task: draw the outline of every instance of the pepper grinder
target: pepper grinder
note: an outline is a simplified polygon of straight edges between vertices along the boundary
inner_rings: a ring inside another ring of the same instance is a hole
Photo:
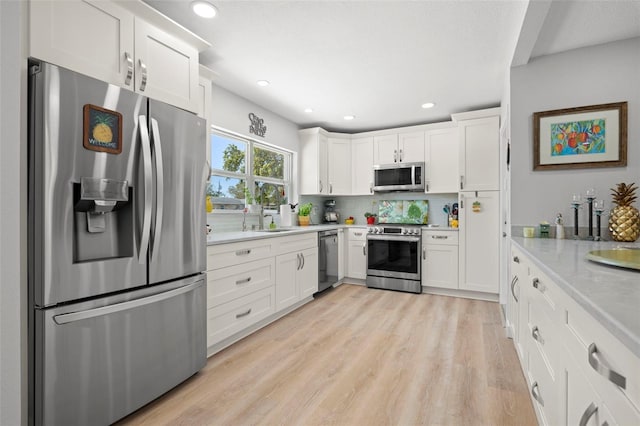
[[[564,239],[565,237],[565,233],[563,223],[562,213],[558,213],[555,221],[556,227],[556,239]]]

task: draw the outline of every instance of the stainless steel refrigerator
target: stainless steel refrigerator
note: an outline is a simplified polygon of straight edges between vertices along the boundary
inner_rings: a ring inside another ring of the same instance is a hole
[[[28,274],[30,310],[29,333],[30,422],[37,424],[109,424],[127,415],[198,372],[206,363],[206,248],[204,195],[208,169],[205,162],[206,124],[197,116],[138,94],[46,63],[31,63],[29,70],[29,179]]]

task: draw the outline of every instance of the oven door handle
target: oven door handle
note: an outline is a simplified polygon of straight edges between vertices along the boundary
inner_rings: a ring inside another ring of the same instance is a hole
[[[416,242],[420,242],[421,238],[418,236],[399,236],[379,235],[367,235],[367,240],[371,240],[392,241],[397,241]]]

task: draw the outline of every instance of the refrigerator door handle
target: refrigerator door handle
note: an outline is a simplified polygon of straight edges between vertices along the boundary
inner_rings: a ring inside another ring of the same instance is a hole
[[[156,177],[156,214],[154,231],[152,236],[153,240],[151,252],[152,261],[156,256],[162,227],[164,204],[164,169],[162,152],[159,128],[157,120],[151,117],[151,126],[153,146],[155,155]]]
[[[150,142],[146,117],[141,115],[138,122],[140,133],[142,150],[144,179],[144,204],[142,230],[140,243],[139,264],[145,264],[147,258],[150,235],[152,207],[152,164]]]
[[[136,308],[169,299],[181,294],[189,292],[202,285],[202,280],[182,287],[146,297],[102,307],[90,309],[82,311],[56,315],[53,318],[56,324],[60,325],[111,314]]]

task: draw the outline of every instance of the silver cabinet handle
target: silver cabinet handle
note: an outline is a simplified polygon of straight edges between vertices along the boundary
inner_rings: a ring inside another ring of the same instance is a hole
[[[370,187],[369,189],[370,193],[374,194],[373,193],[373,184],[374,183],[370,182]]]
[[[403,150],[401,148],[399,151],[399,162],[402,162],[403,158],[402,159],[403,154]]]
[[[206,181],[209,181],[212,175],[212,168],[210,162],[207,160],[206,162],[208,170],[208,175]]]
[[[432,235],[431,238],[434,239],[448,239],[448,236],[440,235]]]
[[[354,232],[354,236],[362,236],[362,233],[360,232]]]
[[[365,256],[367,255],[366,248],[367,247],[366,244],[366,242],[363,246],[363,255]]]
[[[624,376],[613,370],[611,370],[609,366],[605,364],[603,360],[599,359],[598,350],[595,343],[591,343],[588,348],[588,359],[589,363],[593,369],[601,375],[606,378],[611,382],[623,389],[626,389],[626,379]]]
[[[251,253],[251,249],[245,249],[243,250],[239,250],[235,252],[236,256],[247,255],[249,255]]]
[[[145,63],[140,58],[139,63],[141,70],[141,80],[139,89],[140,91],[144,91],[146,87],[147,81],[147,67]]]
[[[319,192],[322,193],[323,191],[323,185],[321,179],[319,182]]]
[[[515,256],[514,255],[513,260],[515,263],[520,263],[520,261],[518,257],[519,256]]]
[[[329,193],[332,193],[332,183],[329,183]]]
[[[153,153],[155,158],[156,170],[156,201],[155,228],[152,237],[153,240],[151,254],[151,258],[154,259],[157,255],[163,220],[164,204],[164,167],[161,144],[159,128],[157,120],[155,118],[151,118],[151,124],[153,148]]]
[[[143,215],[142,232],[140,241],[139,264],[146,264],[150,235],[152,208],[152,164],[150,140],[147,125],[146,116],[142,115],[138,117],[138,123],[140,134],[143,161],[144,183],[144,196]]]
[[[534,288],[538,289],[540,292],[544,292],[546,289],[546,287],[540,281],[537,277],[534,277],[532,280],[532,284]]]
[[[300,270],[301,268],[302,261],[301,260],[301,255],[298,253],[296,254],[297,260],[296,270]]]
[[[248,315],[251,313],[252,309],[251,308],[246,311],[242,313],[236,314],[236,319],[247,316]]]
[[[60,325],[111,314],[124,311],[129,310],[171,298],[191,291],[202,285],[202,281],[197,281],[181,287],[150,296],[115,304],[86,310],[56,315],[53,318],[56,324]],[[198,277],[197,279],[202,279]]]
[[[542,344],[544,344],[544,339],[541,337],[538,326],[534,326],[532,330],[532,336],[534,339],[535,340]]]
[[[597,412],[598,408],[595,404],[595,403],[592,402],[586,409],[581,417],[579,422],[579,426],[586,426],[590,418]]]
[[[252,277],[249,277],[239,280],[236,281],[235,284],[238,285],[250,282],[252,279]]]
[[[429,192],[429,185],[427,182],[426,187],[426,188],[425,192]]]
[[[422,251],[422,256],[423,260],[426,260],[426,248],[423,248]]]
[[[462,190],[464,187],[463,183],[464,177],[462,174],[460,177],[460,189]]]
[[[125,59],[127,63],[127,71],[124,84],[128,86],[131,85],[131,81],[133,76],[134,66],[133,60],[131,56],[127,51],[123,54],[125,55]]]
[[[542,406],[544,406],[544,402],[542,397],[539,392],[539,387],[536,381],[532,384],[531,391],[532,395],[535,400],[539,402]]]
[[[300,269],[304,269],[305,265],[305,259],[304,254],[301,254],[302,264]]]
[[[517,275],[513,277],[511,284],[511,292],[513,297],[516,302],[520,302],[519,301],[515,294],[515,285],[518,281],[518,277]]]

